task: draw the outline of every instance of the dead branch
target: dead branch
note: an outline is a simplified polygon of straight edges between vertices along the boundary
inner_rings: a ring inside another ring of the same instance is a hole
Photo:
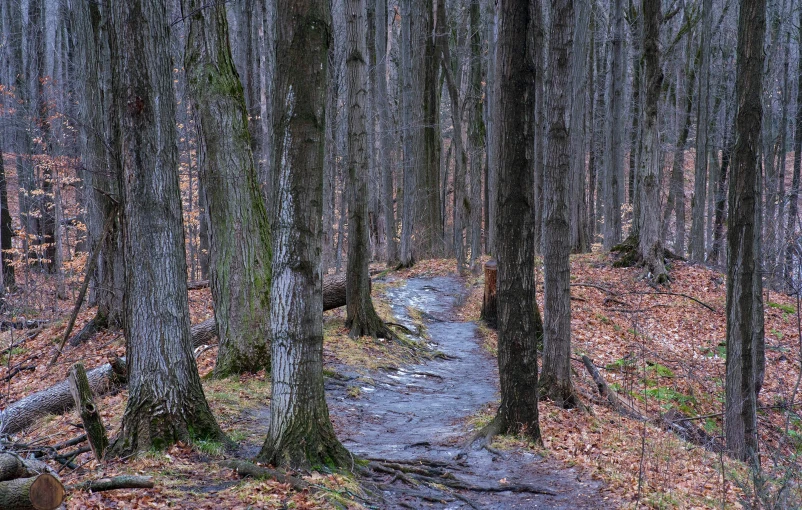
[[[67,489],[74,490],[97,492],[120,489],[154,488],[154,483],[151,476],[121,475],[117,476],[87,481],[81,483],[68,486]]]
[[[302,491],[311,488],[310,484],[301,479],[277,470],[257,465],[250,462],[235,459],[222,462],[220,465],[234,469],[237,474],[243,477],[250,477],[260,479],[272,479],[284,484],[291,485],[295,490]]]

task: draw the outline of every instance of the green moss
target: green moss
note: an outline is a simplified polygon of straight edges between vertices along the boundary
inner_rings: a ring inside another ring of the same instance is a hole
[[[782,303],[770,302],[771,301],[767,302],[767,307],[779,309],[786,313],[791,314],[795,314],[796,310],[794,306],[781,304]]]

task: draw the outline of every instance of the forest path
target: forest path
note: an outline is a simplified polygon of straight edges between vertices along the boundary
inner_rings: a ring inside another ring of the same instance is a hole
[[[338,436],[346,447],[358,457],[410,463],[420,458],[426,461],[420,467],[435,466],[469,485],[497,489],[504,484],[547,488],[555,494],[537,494],[529,492],[497,492],[466,490],[438,490],[424,484],[414,488],[400,476],[391,472],[377,482],[382,486],[384,501],[381,508],[469,508],[496,509],[519,508],[610,508],[616,505],[603,501],[602,484],[573,469],[542,457],[530,451],[510,450],[495,453],[485,449],[468,451],[467,456],[459,454],[472,433],[469,419],[488,406],[495,407],[498,397],[498,376],[496,359],[482,347],[475,323],[456,320],[455,309],[465,299],[466,288],[458,277],[448,277],[413,278],[387,290],[395,320],[415,331],[416,325],[410,314],[419,315],[425,326],[427,339],[444,357],[423,363],[362,374],[356,372],[356,367],[333,366],[342,377],[327,380],[327,399]]]

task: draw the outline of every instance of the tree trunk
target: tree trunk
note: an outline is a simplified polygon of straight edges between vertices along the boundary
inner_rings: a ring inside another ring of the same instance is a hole
[[[279,0],[277,4],[277,52],[275,133],[278,200],[274,217],[274,248],[271,315],[272,343],[272,389],[270,422],[267,437],[258,456],[259,461],[296,468],[344,465],[351,458],[337,439],[330,421],[324,393],[322,366],[323,327],[322,322],[322,277],[320,269],[321,231],[326,82],[328,75],[327,56],[331,33],[331,16],[327,0]]]
[[[346,80],[348,115],[348,185],[352,188],[349,194],[348,245],[346,292],[347,300],[346,327],[350,327],[350,335],[355,338],[362,336],[389,337],[389,332],[375,311],[370,294],[368,219],[368,188],[370,151],[367,141],[365,105],[368,86],[366,73],[367,61],[364,12],[366,0],[346,0],[346,23],[347,31],[346,58],[347,76]]]
[[[472,0],[470,4],[470,47],[471,55],[469,72],[468,97],[468,149],[470,160],[469,176],[470,180],[470,210],[469,219],[470,241],[470,266],[472,271],[479,271],[478,261],[482,251],[482,165],[484,158],[484,152],[486,133],[482,115],[483,92],[482,87],[482,45],[480,15],[480,0]]]
[[[587,228],[586,171],[585,129],[586,123],[587,66],[588,56],[587,45],[591,4],[590,0],[578,0],[575,13],[573,46],[571,68],[571,82],[572,97],[571,102],[570,149],[568,153],[570,158],[570,199],[568,203],[570,208],[570,247],[572,253],[585,253],[590,251],[590,241]]]
[[[98,461],[102,461],[105,451],[108,446],[108,439],[99,410],[94,402],[93,395],[86,371],[82,363],[77,363],[70,369],[68,379],[70,390],[92,451]]]
[[[185,12],[191,13],[186,45],[184,68],[187,74],[188,91],[196,113],[201,157],[199,175],[208,213],[210,232],[210,280],[220,344],[214,374],[219,377],[246,372],[254,373],[269,366],[269,332],[268,317],[270,300],[271,252],[268,220],[253,160],[245,98],[231,55],[228,26],[224,4],[217,4],[208,9],[202,8],[203,0],[183,0],[182,5]]]
[[[498,352],[501,398],[495,425],[501,433],[521,433],[535,441],[541,440],[538,417],[537,376],[537,340],[542,331],[535,295],[536,288],[534,274],[535,246],[533,211],[534,188],[532,160],[527,158],[527,152],[534,143],[534,80],[529,33],[532,16],[528,0],[511,0],[500,5],[497,54],[499,89],[499,135],[496,140],[499,157],[497,211],[496,223],[498,260],[498,315],[499,319]]]
[[[175,121],[175,102],[170,51],[169,19],[165,1],[134,0],[114,4],[115,44],[116,92],[115,96],[122,125],[122,151],[124,204],[123,229],[126,265],[126,301],[125,328],[129,369],[129,396],[119,435],[110,450],[119,455],[164,448],[176,442],[202,438],[220,439],[224,437],[205,399],[191,345],[184,232],[179,185]]]
[[[548,197],[544,205],[544,304],[543,368],[540,380],[540,392],[561,407],[573,407],[577,403],[571,383],[571,365],[570,253],[571,249],[569,227],[570,219],[569,204],[571,198],[570,178],[577,175],[572,175],[569,132],[565,119],[569,107],[573,67],[571,52],[575,22],[573,0],[552,0],[549,58],[550,79],[547,94],[548,139],[544,185],[544,197]],[[574,110],[571,115],[572,121],[578,110]],[[584,164],[584,150],[581,158]]]
[[[412,241],[418,214],[418,167],[423,163],[423,142],[422,135],[423,109],[422,56],[418,55],[422,45],[423,30],[420,24],[419,16],[413,15],[420,9],[419,0],[402,0],[401,5],[401,64],[400,75],[403,142],[403,204],[399,267],[411,267],[415,261],[415,253]]]
[[[733,166],[730,184],[728,228],[727,306],[727,347],[725,393],[725,434],[728,448],[732,456],[757,466],[759,462],[756,406],[760,383],[757,375],[761,372],[762,324],[755,324],[756,314],[763,314],[762,283],[759,271],[760,233],[756,222],[759,204],[759,164],[758,157],[762,116],[762,98],[763,45],[765,30],[765,0],[758,0],[741,5],[738,27],[736,98],[738,105],[735,124],[736,142],[733,154]]]
[[[44,473],[28,478],[22,478],[0,482],[0,508],[7,510],[54,510],[61,505],[65,497],[66,493],[62,484],[56,477],[48,473]]]
[[[694,181],[694,192],[692,202],[692,222],[689,247],[689,256],[692,261],[703,262],[705,255],[704,237],[705,231],[705,198],[707,185],[708,167],[709,109],[711,62],[711,49],[713,6],[712,0],[702,0],[702,28],[700,32],[701,42],[700,78],[697,109],[696,149]]]
[[[802,99],[802,79],[798,79],[797,107],[795,118],[794,153],[792,185],[789,195],[789,205],[786,236],[789,240],[795,235],[795,228],[798,224],[798,204],[801,179],[800,175],[802,168]],[[798,287],[793,282],[799,283],[800,274],[796,273],[799,267],[794,265],[795,247],[793,243],[788,242],[784,256],[784,279],[787,290],[792,291]],[[802,44],[799,44],[798,75],[802,77]],[[799,22],[799,34],[802,39],[802,9],[800,9]]]
[[[12,240],[14,233],[8,200],[7,185],[5,168],[2,155],[2,149],[0,149],[0,245],[1,253],[0,264],[2,267],[2,282],[0,282],[0,295],[4,295],[7,288],[13,290],[16,288],[15,279],[15,273],[13,265]]]
[[[638,256],[653,280],[659,283],[665,283],[668,278],[664,263],[664,252],[661,240],[660,215],[660,150],[658,116],[658,105],[663,75],[659,61],[659,30],[661,19],[660,3],[648,0],[644,0],[642,13],[644,22],[643,37],[643,53],[646,94],[644,105],[643,126],[643,146],[644,150],[638,177],[637,191],[640,198],[638,223]]]
[[[623,132],[624,86],[626,78],[626,69],[624,63],[624,10],[622,0],[614,0],[612,6],[613,33],[611,41],[610,72],[607,85],[607,112],[605,134],[606,138],[605,149],[603,200],[604,207],[603,242],[604,249],[608,250],[620,242],[622,234],[620,195],[620,177],[623,166]]]
[[[379,168],[382,178],[382,209],[385,216],[386,234],[386,260],[388,265],[392,265],[398,261],[397,227],[394,204],[393,159],[391,155],[391,129],[390,108],[387,89],[388,69],[387,62],[389,58],[387,47],[387,41],[389,36],[388,23],[387,0],[377,0],[376,5],[376,47],[368,49],[376,53],[376,103],[375,107],[378,112]]]

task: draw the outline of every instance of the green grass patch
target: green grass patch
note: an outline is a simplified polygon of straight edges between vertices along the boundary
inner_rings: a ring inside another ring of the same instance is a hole
[[[769,301],[767,303],[767,307],[779,309],[786,313],[791,314],[795,314],[796,310],[794,306],[786,305],[779,303]]]

